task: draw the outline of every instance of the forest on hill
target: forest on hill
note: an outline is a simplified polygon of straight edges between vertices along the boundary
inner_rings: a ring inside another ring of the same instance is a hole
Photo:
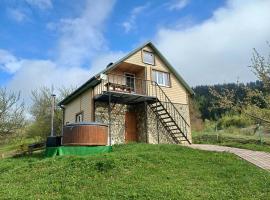
[[[220,118],[221,116],[230,111],[229,109],[215,108],[216,97],[211,91],[211,89],[216,91],[217,93],[221,94],[225,90],[231,91],[235,91],[235,96],[234,103],[237,104],[237,102],[243,102],[248,96],[248,91],[251,90],[263,91],[265,94],[265,89],[264,89],[262,81],[255,81],[257,82],[241,83],[228,83],[212,85],[200,85],[192,88],[195,93],[195,95],[193,99],[193,101],[200,113],[201,118],[204,120],[216,120]],[[262,108],[267,107],[266,102],[258,98],[256,104],[257,104]],[[255,98],[254,101],[255,103]]]

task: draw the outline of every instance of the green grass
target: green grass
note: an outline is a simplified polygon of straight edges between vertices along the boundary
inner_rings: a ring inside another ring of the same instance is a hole
[[[0,198],[7,199],[189,199],[269,199],[270,193],[270,173],[255,166],[231,154],[202,151],[174,145],[129,144],[131,145],[124,145],[114,146],[112,153],[81,157],[72,156],[66,157],[45,158],[40,154],[30,157],[12,158],[0,160]]]
[[[197,132],[193,132],[192,135],[193,143],[202,144],[213,144],[227,146],[241,148],[253,150],[260,151],[270,152],[270,136],[266,134],[263,138],[263,143],[262,143],[257,135],[247,135],[235,132],[231,133],[230,134],[229,130],[225,130],[225,132],[219,133],[218,138],[217,136],[217,132],[210,131],[206,132],[207,131]]]

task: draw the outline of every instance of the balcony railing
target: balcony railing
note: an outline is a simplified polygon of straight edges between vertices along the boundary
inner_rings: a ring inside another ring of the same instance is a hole
[[[100,83],[94,88],[94,95],[101,95],[106,92],[112,92],[121,93],[132,94],[141,95],[152,96],[156,96],[155,87],[152,81],[146,80],[139,78],[137,78],[133,76],[128,74],[123,76],[124,75],[111,74],[107,74],[109,75],[101,75],[100,79]]]

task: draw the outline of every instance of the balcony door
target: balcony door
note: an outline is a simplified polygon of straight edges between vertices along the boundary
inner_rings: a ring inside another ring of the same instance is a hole
[[[125,73],[125,78],[126,86],[129,92],[130,92],[134,93],[135,91],[135,74],[127,73]]]

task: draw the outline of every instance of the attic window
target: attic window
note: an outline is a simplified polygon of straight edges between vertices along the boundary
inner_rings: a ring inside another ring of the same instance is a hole
[[[143,52],[143,62],[147,64],[154,65],[155,64],[154,59],[155,61],[154,54],[152,52],[144,51]]]

